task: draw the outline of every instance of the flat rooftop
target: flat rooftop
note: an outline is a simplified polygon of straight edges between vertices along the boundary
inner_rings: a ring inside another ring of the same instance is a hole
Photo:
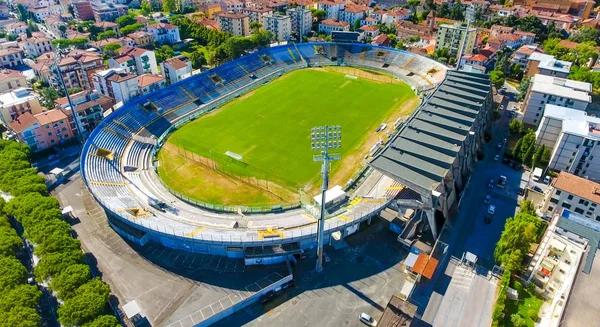
[[[560,97],[564,97],[575,100],[591,103],[591,97],[592,85],[589,83],[538,74],[535,74],[532,80],[532,86],[531,90],[539,93],[552,95]]]
[[[553,119],[562,120],[562,132],[565,133],[596,139],[600,139],[600,118],[596,117],[588,116],[585,111],[573,109],[555,105],[545,104],[544,117],[553,118]]]

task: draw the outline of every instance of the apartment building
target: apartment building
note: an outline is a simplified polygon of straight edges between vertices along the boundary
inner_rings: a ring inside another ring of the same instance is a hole
[[[34,18],[36,22],[41,23],[47,16],[52,15],[59,15],[63,13],[63,8],[59,5],[52,5],[50,6],[31,8],[29,10],[30,15]]]
[[[159,75],[149,74],[145,74],[137,77],[138,82],[138,88],[141,95],[149,94],[150,93],[162,88],[166,86],[166,82],[164,77]]]
[[[282,15],[278,13],[276,14],[268,14],[263,16],[263,29],[272,33],[277,41],[289,41],[291,37],[292,27],[291,21],[291,17],[286,15]]]
[[[263,20],[263,16],[271,14],[274,12],[271,9],[267,8],[245,7],[241,12],[246,15],[248,16],[249,20],[250,23],[254,23],[253,22],[262,24]]]
[[[537,145],[544,145],[551,150],[551,157],[548,168],[555,171],[564,171],[596,181],[600,181],[600,128],[600,118],[588,116],[584,111],[552,105],[546,105],[544,116],[536,132],[536,141]]]
[[[528,125],[537,126],[544,115],[544,105],[550,104],[584,111],[591,102],[591,95],[592,87],[590,83],[575,81],[546,75],[536,74],[531,79],[530,86],[523,105],[524,111],[524,115],[523,122]]]
[[[154,40],[160,44],[174,44],[180,42],[181,40],[178,26],[166,23],[159,23],[155,24],[147,25],[147,31],[153,35]]]
[[[14,34],[19,35],[25,33],[28,27],[27,23],[19,21],[11,23],[10,23],[4,26],[5,31],[6,29],[7,34]]]
[[[137,48],[125,46],[119,50],[119,55],[108,60],[109,68],[124,68],[127,72],[138,75],[149,73],[154,74],[158,74],[157,62],[154,51],[141,48]]]
[[[403,8],[401,9],[389,12],[385,12],[382,16],[382,18],[381,22],[387,26],[389,27],[393,26],[394,23],[397,23],[401,21],[408,20],[410,17],[411,12],[408,10]]]
[[[564,209],[574,212],[599,225],[600,227],[600,184],[591,180],[563,171],[552,181],[552,187],[542,207],[542,212],[550,214],[553,213],[558,214]]]
[[[244,3],[240,1],[236,0],[225,0],[221,2],[222,10],[228,12],[237,13],[241,13],[244,7]]]
[[[27,38],[24,43],[25,50],[30,56],[34,57],[38,57],[44,53],[52,51],[52,43],[51,45],[52,40],[45,36],[34,36]]]
[[[19,66],[24,64],[24,53],[22,49],[18,48],[8,48],[4,49],[0,49],[0,63],[3,67],[8,68]]]
[[[511,57],[511,64],[519,64],[522,71],[525,71],[527,67],[529,61],[529,57],[534,53],[544,53],[543,49],[537,45],[523,45],[515,51]]]
[[[192,63],[187,57],[183,56],[178,56],[166,60],[161,63],[161,72],[164,77],[167,84],[172,84],[182,80],[192,75]]]
[[[350,30],[349,26],[351,25],[347,22],[343,21],[339,21],[336,19],[325,19],[319,23],[319,33],[324,33],[330,36],[332,32],[344,31],[348,31]]]
[[[75,18],[76,18],[83,21],[90,20],[95,20],[94,13],[94,11],[92,7],[92,3],[88,1],[80,1],[76,2],[74,1],[72,5],[73,5],[73,9]]]
[[[5,69],[0,69],[0,94],[12,91],[23,87],[27,87],[27,82],[24,75],[20,72],[15,70]]]
[[[527,61],[527,65],[525,71],[524,76],[533,76],[537,74],[559,77],[560,78],[567,78],[570,72],[572,64],[571,62],[557,59],[553,56],[537,52],[530,55]]]
[[[90,89],[92,86],[92,79],[91,77],[96,71],[105,69],[101,54],[94,52],[78,50],[73,50],[65,57],[60,59],[59,64],[61,74],[67,88],[72,88],[77,87],[85,89]],[[58,76],[55,76],[55,80],[54,84],[58,85]]]
[[[8,125],[9,129],[16,137],[18,141],[27,144],[34,152],[62,145],[69,141],[73,136],[72,130],[68,123],[67,116],[61,111],[55,109],[36,114],[26,113],[19,117]]]
[[[292,33],[297,34],[295,35],[305,36],[309,34],[312,28],[312,14],[310,10],[302,9],[299,7],[294,8],[286,9],[286,14],[291,17],[291,21]]]
[[[93,2],[92,7],[93,15],[96,22],[109,21],[113,22],[120,17],[128,14],[128,8],[126,5],[110,3],[100,2]]]
[[[250,36],[249,18],[247,15],[239,13],[221,12],[216,14],[215,13],[216,21],[218,22],[220,30],[231,33],[236,36]]]
[[[222,11],[222,8],[220,3],[206,3],[201,8],[204,13],[208,19],[213,19],[215,15],[216,14]]]
[[[118,24],[113,22],[107,21],[101,21],[103,22],[98,22],[94,24],[97,28],[101,29],[103,32],[112,31],[116,33],[116,37],[120,37],[121,35]]]
[[[155,41],[153,34],[150,33],[145,31],[138,31],[128,35],[126,38],[130,38],[136,46],[141,47],[145,47],[153,44]]]
[[[345,8],[339,12],[339,20],[347,22],[353,25],[357,20],[361,20],[368,16],[372,11],[372,9],[366,6],[353,4],[345,6]]]
[[[325,11],[326,15],[324,16],[328,19],[338,19],[342,10],[344,10],[345,5],[345,1],[334,0],[334,1],[329,0],[325,0],[318,3],[317,4],[317,9]]]
[[[137,76],[126,72],[125,70],[117,68],[118,69],[112,68],[110,69],[96,72],[93,76],[94,89],[106,96],[113,98],[116,103],[122,102],[124,104],[136,97],[140,94],[138,84]]]
[[[114,99],[104,95],[95,90],[85,90],[74,94],[70,94],[71,102],[73,103],[79,126],[84,132],[84,138],[101,122],[104,116],[104,113],[114,105]],[[77,135],[77,129],[75,121],[72,114],[71,108],[66,97],[55,100],[56,108],[60,110],[66,115],[71,129],[74,135]]]
[[[13,91],[1,94],[0,95],[0,117],[4,125],[7,126],[15,119],[23,114],[28,112],[34,115],[43,112],[39,100],[39,95],[26,88],[20,88]]]
[[[463,46],[463,54],[472,54],[475,46],[477,35],[477,28],[472,27],[468,29],[459,22],[452,25],[448,24],[445,24],[438,26],[436,46],[435,47],[435,51],[443,48],[448,49],[451,56],[456,57],[458,62],[459,51]]]

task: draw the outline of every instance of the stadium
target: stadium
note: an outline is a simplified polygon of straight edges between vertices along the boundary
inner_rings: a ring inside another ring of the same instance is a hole
[[[290,86],[283,83],[286,76],[309,70],[313,67],[345,67],[346,76],[340,77],[351,79],[364,70],[408,84],[412,90],[423,99],[427,99],[446,78],[446,67],[430,59],[408,52],[368,45],[332,43],[304,43],[278,46],[258,51],[205,72],[198,74],[126,104],[109,115],[89,136],[83,148],[80,165],[85,184],[93,196],[107,213],[110,225],[123,237],[139,245],[154,241],[167,247],[195,252],[239,258],[277,261],[283,257],[314,247],[316,243],[318,209],[308,201],[282,201],[282,205],[274,205],[268,201],[259,202],[262,206],[208,202],[191,197],[180,189],[174,190],[165,182],[166,166],[171,160],[165,147],[191,124],[207,124],[208,118],[219,117],[221,111],[227,111],[239,116],[233,107],[252,91],[258,98],[261,90],[270,94]],[[368,220],[385,208],[398,192],[377,198],[363,198],[353,195],[327,216],[325,224],[325,241],[337,232],[343,237],[357,230],[360,223]],[[192,146],[210,143],[211,131],[204,135],[196,135],[191,131]],[[340,180],[340,185],[356,187],[357,180]],[[403,129],[402,123],[392,127],[391,139]],[[241,155],[230,151],[229,157],[244,161]],[[373,149],[372,154],[381,153],[386,147],[382,145]],[[281,99],[273,98],[273,106],[285,103]],[[311,128],[307,128],[304,135],[308,139]],[[211,166],[212,162],[206,158],[205,166]],[[368,84],[359,86],[368,90]],[[354,76],[350,68],[356,68]],[[311,149],[308,141],[304,146]],[[318,163],[313,165],[318,172]],[[318,183],[318,174],[313,182]]]

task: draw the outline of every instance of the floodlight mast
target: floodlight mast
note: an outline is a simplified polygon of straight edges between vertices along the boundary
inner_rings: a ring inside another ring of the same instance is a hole
[[[329,161],[339,160],[342,157],[338,154],[330,154],[328,149],[337,149],[341,148],[341,126],[326,126],[314,127],[311,131],[311,147],[313,151],[321,151],[321,155],[313,155],[313,161],[323,161],[321,169],[322,179],[320,217],[318,221],[317,240],[317,254],[316,271],[319,272],[323,270],[323,250],[324,224],[326,216],[325,206],[326,202],[326,192],[328,188]]]

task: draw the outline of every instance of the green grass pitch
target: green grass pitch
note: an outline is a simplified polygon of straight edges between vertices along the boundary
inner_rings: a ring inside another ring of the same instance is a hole
[[[216,112],[188,123],[170,136],[168,142],[204,157],[213,159],[237,174],[273,181],[288,189],[311,188],[319,179],[320,163],[313,162],[310,144],[310,132],[312,127],[328,124],[342,126],[342,148],[340,152],[343,158],[363,147],[369,133],[374,134],[374,130],[404,103],[417,97],[409,86],[403,83],[378,83],[363,79],[351,79],[340,73],[313,69],[304,69],[290,73],[227,104]],[[361,160],[355,163],[337,162],[332,165],[332,176],[340,169],[356,169]],[[243,165],[224,155],[227,150],[243,155]]]

